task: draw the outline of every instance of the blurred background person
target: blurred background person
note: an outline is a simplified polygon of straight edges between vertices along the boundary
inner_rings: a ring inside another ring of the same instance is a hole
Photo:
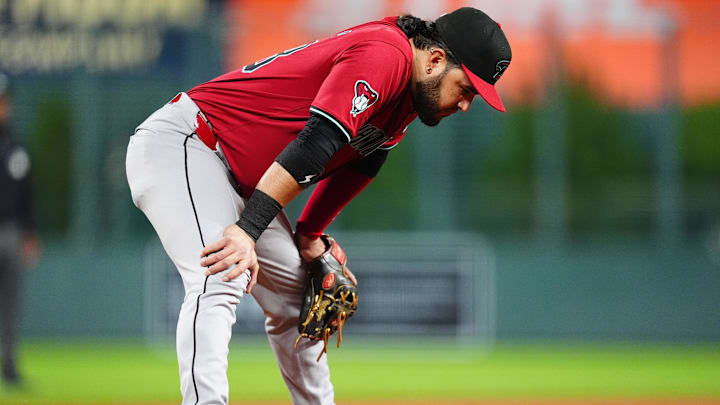
[[[14,141],[10,135],[11,100],[10,84],[7,76],[0,72],[0,191],[3,197],[0,201],[0,337],[2,341],[2,375],[3,383],[8,386],[19,386],[21,382],[16,355],[20,306],[22,272],[26,269],[31,269],[36,263],[39,253],[39,243],[31,220],[32,204],[31,186],[29,177],[30,167],[30,158],[25,149]]]

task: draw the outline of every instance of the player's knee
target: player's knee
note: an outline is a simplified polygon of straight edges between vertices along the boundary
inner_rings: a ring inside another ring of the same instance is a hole
[[[266,314],[267,318],[265,324],[266,333],[272,335],[278,335],[284,333],[290,329],[297,330],[299,311],[295,312],[285,314],[271,315]]]

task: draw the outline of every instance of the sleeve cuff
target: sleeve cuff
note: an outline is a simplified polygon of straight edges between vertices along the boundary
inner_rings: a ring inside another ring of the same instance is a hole
[[[346,137],[349,143],[352,137],[351,137],[348,131],[343,124],[330,114],[323,111],[316,107],[312,106],[310,108],[310,112],[320,115],[327,119],[331,122],[339,127],[341,131]]]

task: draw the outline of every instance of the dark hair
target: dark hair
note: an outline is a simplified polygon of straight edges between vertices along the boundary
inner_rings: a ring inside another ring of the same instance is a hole
[[[446,51],[446,57],[449,67],[459,67],[460,63],[458,59],[441,38],[436,26],[435,22],[423,20],[417,17],[410,15],[405,15],[398,18],[396,24],[405,34],[410,39],[412,39],[415,46],[420,49],[427,50],[433,47],[439,47]]]

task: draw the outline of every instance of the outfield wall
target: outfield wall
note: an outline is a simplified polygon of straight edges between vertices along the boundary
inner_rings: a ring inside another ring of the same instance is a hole
[[[720,305],[720,272],[701,251],[666,254],[650,246],[636,243],[579,246],[561,254],[549,254],[541,247],[513,243],[495,243],[495,331],[497,339],[616,339],[717,341],[720,337],[720,326],[717,309]],[[47,246],[46,260],[27,279],[23,331],[26,336],[47,337],[97,336],[102,337],[143,337],[145,312],[143,260],[144,242],[118,242],[108,246],[88,250],[60,244]]]

